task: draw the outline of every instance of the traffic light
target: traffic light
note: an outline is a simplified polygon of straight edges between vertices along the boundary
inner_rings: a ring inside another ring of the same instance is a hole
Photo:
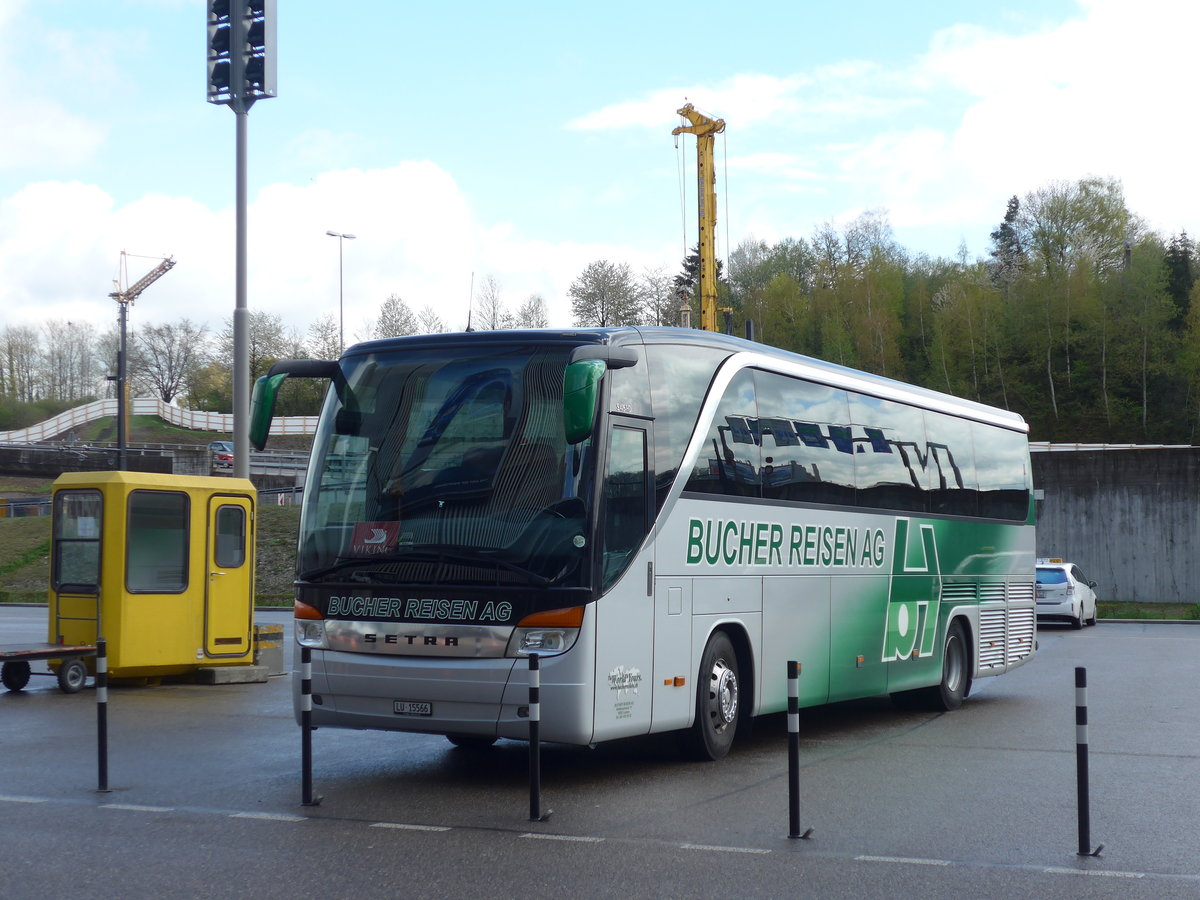
[[[276,29],[275,20],[276,0],[207,0],[207,42],[208,77],[207,98],[209,102],[248,108],[255,100],[276,95]]]
[[[243,46],[243,98],[248,101],[276,96],[276,19],[275,14],[276,0],[249,0],[245,5],[245,38]]]
[[[233,74],[233,62],[231,50],[233,45],[233,22],[230,12],[231,0],[207,0],[207,69],[208,73],[207,92],[208,103],[227,104],[233,101],[233,89],[235,82]]]

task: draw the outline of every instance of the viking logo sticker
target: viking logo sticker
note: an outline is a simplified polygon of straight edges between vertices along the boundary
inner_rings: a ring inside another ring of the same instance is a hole
[[[941,576],[934,527],[928,524],[913,527],[910,519],[898,518],[895,525],[892,573],[890,578],[888,610],[882,658],[885,662],[933,655],[935,647],[941,591]]]

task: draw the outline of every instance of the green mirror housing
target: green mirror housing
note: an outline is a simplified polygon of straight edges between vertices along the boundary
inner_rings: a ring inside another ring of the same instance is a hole
[[[598,359],[586,359],[568,364],[564,370],[563,415],[566,440],[570,445],[580,443],[591,435],[594,425],[600,384],[607,367],[605,361]]]
[[[249,439],[255,450],[262,451],[266,445],[273,416],[273,412],[279,388],[287,377],[287,372],[273,375],[264,375],[257,379],[253,388],[250,408]]]

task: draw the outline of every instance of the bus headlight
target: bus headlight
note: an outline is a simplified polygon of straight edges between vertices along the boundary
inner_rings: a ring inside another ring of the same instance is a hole
[[[526,617],[518,623],[510,639],[506,653],[510,657],[522,657],[534,653],[541,655],[554,655],[564,653],[572,647],[577,639],[582,623],[584,607],[565,608],[536,613]]]
[[[294,602],[294,631],[296,640],[299,646],[322,649],[326,647],[325,639],[324,622],[321,613],[313,606],[298,599]]]
[[[296,620],[295,625],[296,640],[302,646],[313,648],[323,648],[325,644],[325,634],[323,621],[314,621]]]

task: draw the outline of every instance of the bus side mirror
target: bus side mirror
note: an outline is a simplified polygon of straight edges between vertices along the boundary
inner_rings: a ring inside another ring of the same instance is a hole
[[[287,373],[260,376],[256,381],[252,393],[249,429],[249,440],[254,449],[259,451],[263,450],[267,442],[277,395],[280,387],[287,377]]]
[[[586,359],[568,364],[564,370],[563,415],[565,436],[568,444],[577,444],[587,439],[593,431],[600,384],[606,369],[606,363],[599,359]]]

